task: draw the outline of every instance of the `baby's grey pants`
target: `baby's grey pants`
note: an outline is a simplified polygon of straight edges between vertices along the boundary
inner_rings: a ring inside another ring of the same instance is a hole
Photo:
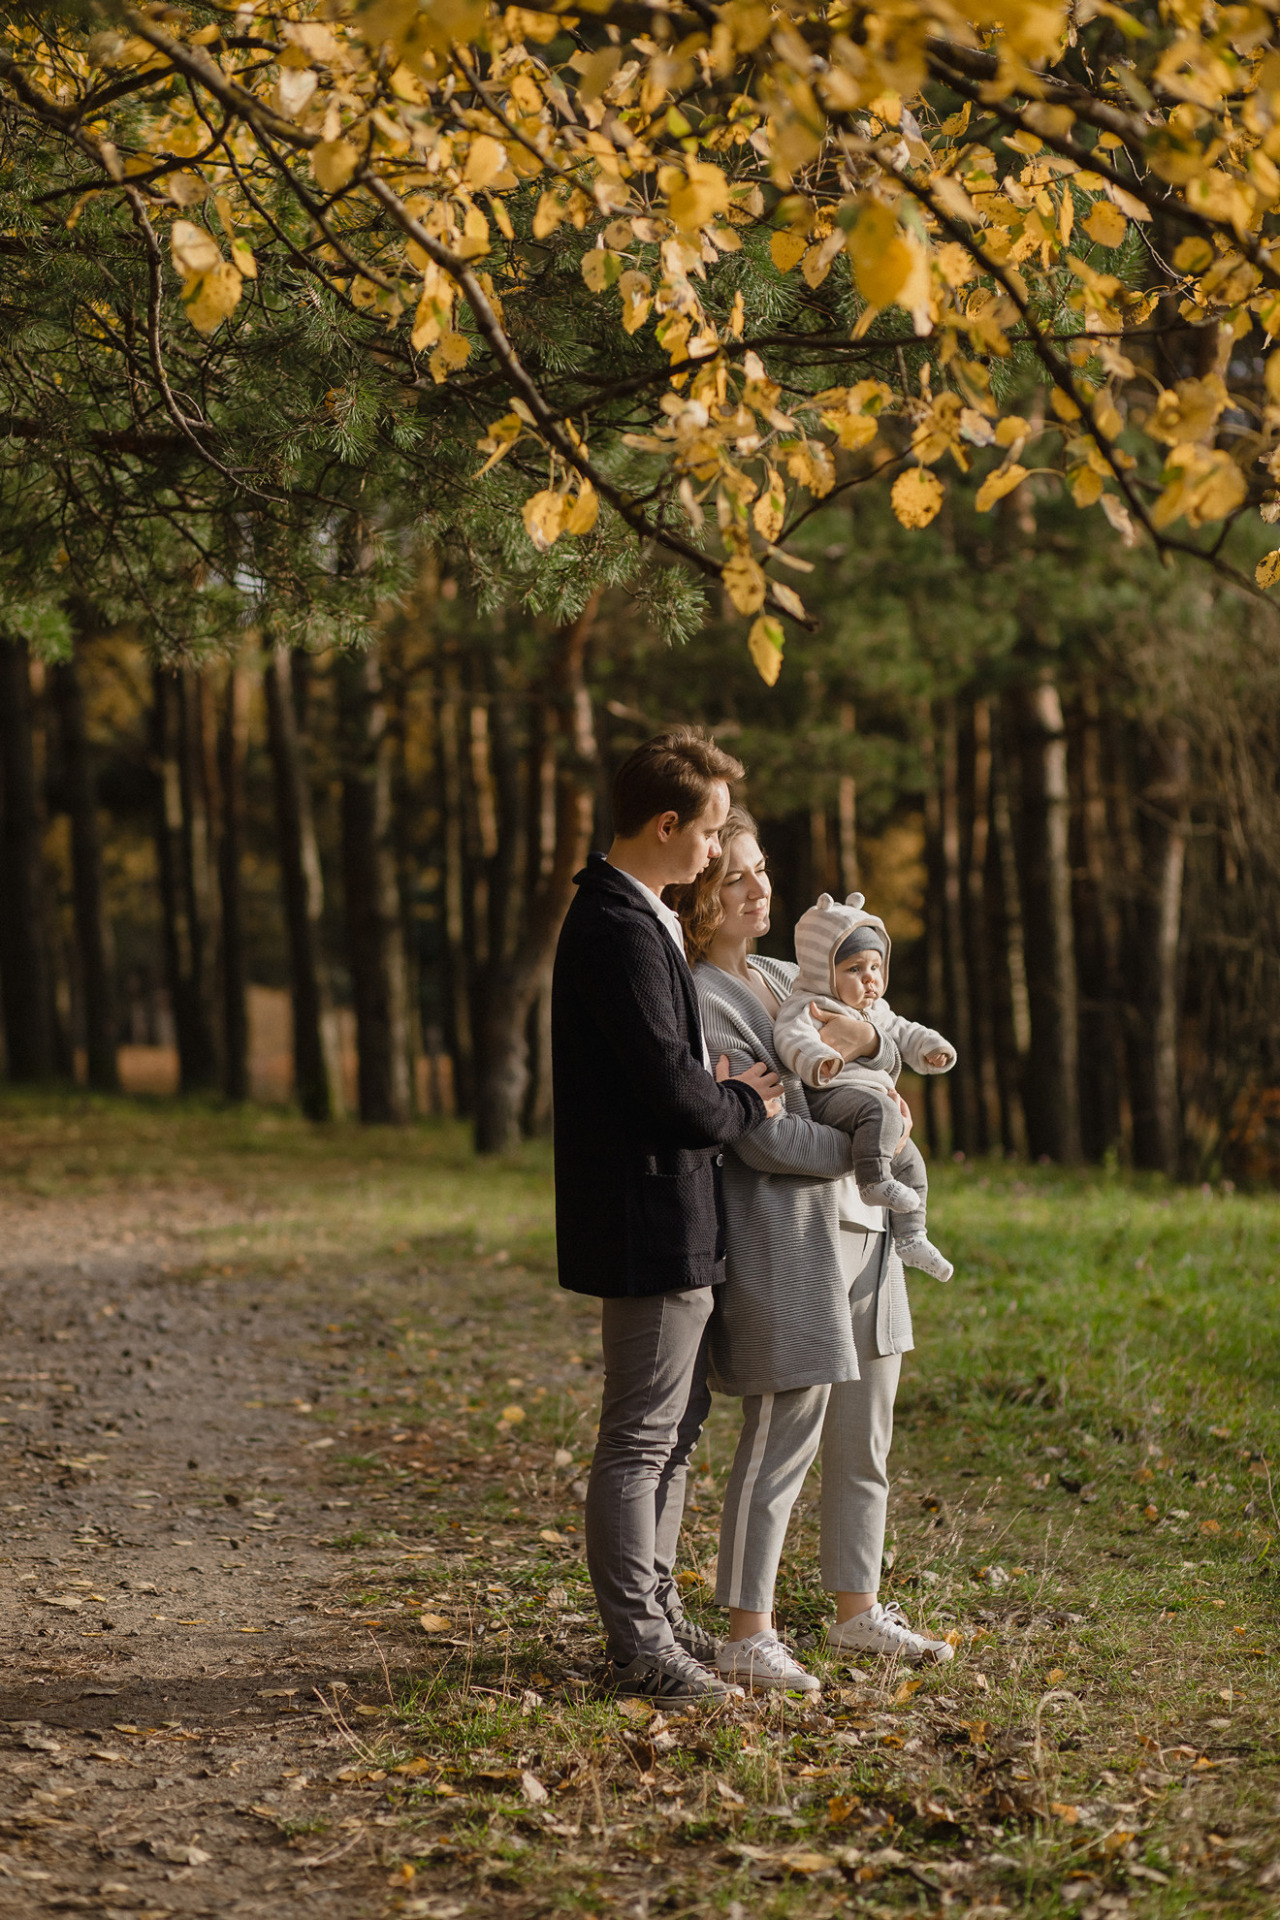
[[[775,1584],[790,1515],[806,1475],[821,1445],[822,1456],[820,1569],[824,1587],[835,1592],[873,1593],[880,1584],[888,1495],[887,1463],[902,1355],[879,1355],[875,1339],[876,1282],[879,1266],[878,1236],[842,1230],[839,1236],[844,1273],[849,1283],[853,1333],[861,1379],[743,1397],[744,1422],[729,1480],[720,1534],[716,1594],[719,1605],[766,1613],[772,1610]]]
[[[903,1117],[896,1103],[883,1088],[861,1076],[840,1076],[825,1088],[805,1090],[812,1117],[851,1136],[854,1174],[860,1187],[893,1178],[916,1190],[920,1197],[919,1207],[908,1212],[888,1214],[895,1245],[926,1233],[928,1180],[925,1163],[913,1140],[902,1141]]]

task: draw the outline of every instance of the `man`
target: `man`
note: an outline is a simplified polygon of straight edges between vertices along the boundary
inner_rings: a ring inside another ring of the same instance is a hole
[[[618,1692],[669,1701],[718,1698],[733,1690],[704,1664],[716,1653],[711,1636],[685,1620],[673,1575],[689,1460],[711,1400],[705,1382],[705,1345],[713,1288],[725,1274],[717,1151],[781,1109],[781,1081],[761,1063],[732,1080],[709,1072],[694,987],[677,918],[660,897],[663,887],[690,882],[719,852],[719,835],[741,765],[693,729],[681,727],[645,743],[619,769],[613,792],[615,840],[576,877],[578,891],[561,932],[553,981],[552,1022],[558,1263],[562,1286],[601,1298],[605,1387],[586,1505],[587,1561],[605,1630],[611,1682]]]

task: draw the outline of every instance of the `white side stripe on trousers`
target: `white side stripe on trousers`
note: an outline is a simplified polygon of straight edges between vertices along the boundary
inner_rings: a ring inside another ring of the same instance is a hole
[[[741,1489],[735,1518],[729,1606],[738,1607],[741,1603],[744,1562],[749,1532],[750,1509],[768,1443],[774,1394],[770,1392],[760,1396],[760,1412],[750,1458]]]

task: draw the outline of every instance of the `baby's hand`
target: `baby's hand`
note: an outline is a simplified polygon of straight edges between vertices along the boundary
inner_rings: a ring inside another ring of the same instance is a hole
[[[950,1057],[948,1053],[940,1050],[935,1051],[925,1056],[925,1062],[929,1067],[940,1069],[946,1067]]]

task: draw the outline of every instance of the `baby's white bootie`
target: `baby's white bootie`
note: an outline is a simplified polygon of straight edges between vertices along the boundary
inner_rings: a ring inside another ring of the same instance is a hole
[[[925,1235],[917,1235],[895,1243],[897,1252],[904,1266],[920,1270],[941,1282],[951,1281],[955,1268],[932,1244]]]
[[[877,1182],[859,1185],[859,1196],[865,1204],[885,1208],[895,1212],[911,1212],[921,1208],[921,1197],[915,1190],[901,1182],[889,1177]]]

